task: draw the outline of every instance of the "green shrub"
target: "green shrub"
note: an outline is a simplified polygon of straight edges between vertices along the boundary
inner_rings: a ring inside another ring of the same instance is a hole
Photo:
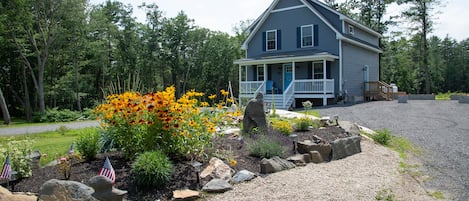
[[[31,158],[27,157],[32,151],[33,140],[26,139],[24,140],[12,140],[8,142],[6,148],[0,148],[0,158],[2,165],[6,157],[9,153],[11,165],[13,170],[17,172],[17,178],[21,178],[28,177],[32,175],[32,171],[30,166]]]
[[[299,131],[305,131],[309,130],[309,126],[313,125],[312,124],[312,120],[311,119],[307,117],[302,117],[304,118],[299,118],[294,120],[294,122],[296,126],[296,130]]]
[[[80,118],[81,114],[77,111],[72,111],[68,109],[60,110],[58,108],[55,108],[51,109],[47,109],[45,113],[46,114],[42,114],[36,113],[35,116],[34,121],[39,122],[65,122],[74,121]]]
[[[274,119],[272,121],[272,127],[276,130],[280,131],[281,133],[285,135],[289,135],[293,132],[293,128],[290,122],[284,120],[280,120]]]
[[[371,136],[374,141],[380,144],[385,145],[389,145],[391,138],[391,134],[390,130],[389,130],[385,128],[385,129],[377,131],[376,130],[376,134]]]
[[[173,166],[171,162],[162,152],[158,151],[153,151],[151,152],[146,152],[138,156],[135,161],[132,165],[132,172],[135,176],[135,181],[138,186],[149,187],[154,187],[158,188],[162,187],[170,180],[173,170]]]
[[[82,131],[81,132],[77,138],[77,148],[81,155],[85,157],[87,159],[85,160],[90,160],[95,159],[97,154],[101,147],[100,140],[101,132],[100,134],[101,129],[95,128],[89,128]]]
[[[262,158],[270,158],[274,156],[283,156],[285,152],[285,148],[276,141],[273,139],[269,138],[264,135],[260,135],[258,139],[255,140],[248,144],[248,150],[250,155],[255,157]]]

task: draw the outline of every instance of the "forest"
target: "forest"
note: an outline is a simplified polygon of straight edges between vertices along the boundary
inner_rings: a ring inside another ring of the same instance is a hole
[[[77,111],[81,112],[94,107],[110,94],[133,90],[143,93],[159,90],[171,85],[175,86],[177,96],[192,89],[209,94],[217,94],[222,89],[227,89],[230,80],[236,97],[237,91],[238,67],[232,62],[245,56],[240,47],[247,35],[246,29],[254,19],[247,19],[234,26],[232,35],[198,26],[182,10],[176,17],[166,17],[156,4],[143,4],[138,6],[146,12],[146,22],[139,22],[133,15],[133,7],[117,1],[109,1],[93,6],[86,0],[9,0],[0,2],[0,88],[0,106],[4,119],[11,116],[32,121],[34,117],[44,115],[49,109]],[[400,91],[411,93],[469,92],[469,39],[458,41],[448,36],[441,38],[431,35],[440,2],[436,0],[349,0],[339,3],[334,0],[324,0],[328,5],[372,28],[382,34],[381,45],[382,51],[380,76],[382,81],[396,84]],[[407,8],[399,15],[386,18],[386,9],[393,3]],[[406,31],[393,31],[392,26],[404,20],[410,25]]]

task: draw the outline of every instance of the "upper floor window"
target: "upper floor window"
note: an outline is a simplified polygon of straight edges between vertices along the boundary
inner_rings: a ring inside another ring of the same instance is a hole
[[[348,25],[348,30],[349,34],[353,35],[354,33],[354,27],[352,25]]]
[[[271,30],[266,32],[266,50],[268,51],[273,50],[277,50],[277,30]]]
[[[314,39],[313,32],[313,25],[304,25],[306,26],[301,26],[301,47],[312,47],[313,45],[313,37]]]

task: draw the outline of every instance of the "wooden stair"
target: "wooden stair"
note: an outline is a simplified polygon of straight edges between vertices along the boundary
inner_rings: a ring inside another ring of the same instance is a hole
[[[375,81],[371,82],[365,82],[364,85],[364,94],[365,100],[384,100],[388,101],[393,100],[393,91],[392,86],[384,82],[380,81]]]

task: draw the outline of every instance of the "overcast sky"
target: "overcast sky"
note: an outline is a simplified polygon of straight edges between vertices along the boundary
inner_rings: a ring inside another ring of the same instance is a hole
[[[159,6],[159,9],[164,12],[164,17],[173,17],[177,15],[179,11],[183,10],[187,14],[189,18],[194,19],[196,25],[214,30],[218,30],[232,34],[232,27],[243,20],[252,19],[256,19],[270,4],[272,0],[180,0],[119,0],[125,4],[131,4],[134,9],[134,15],[140,23],[145,21],[145,13],[136,7],[144,2],[148,4],[153,3]],[[433,35],[443,38],[447,35],[459,41],[469,38],[469,14],[467,10],[469,7],[469,0],[442,0],[443,3],[434,10],[441,12],[436,15]],[[396,6],[388,7],[388,13],[400,13]],[[98,4],[106,0],[90,0],[90,4]]]

